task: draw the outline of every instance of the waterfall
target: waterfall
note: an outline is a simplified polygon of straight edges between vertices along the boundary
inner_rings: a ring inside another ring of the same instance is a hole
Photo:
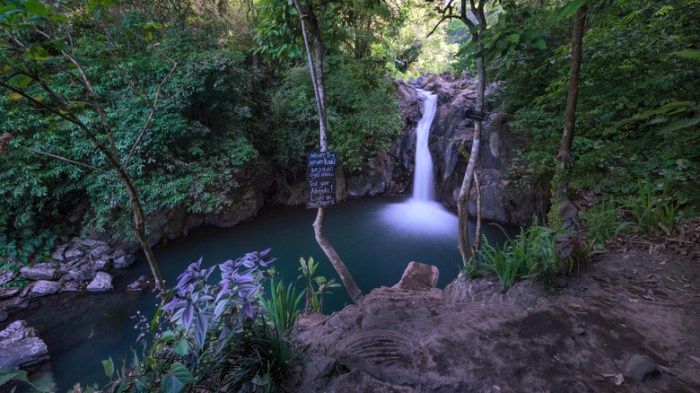
[[[420,236],[447,237],[456,240],[458,223],[457,217],[435,201],[435,189],[432,158],[428,147],[429,133],[437,108],[437,95],[424,90],[417,89],[418,95],[423,101],[423,115],[416,128],[416,144],[415,167],[413,187],[413,197],[402,203],[391,204],[382,210],[381,217],[382,221],[391,228],[410,234]]]
[[[416,139],[415,169],[413,187],[413,199],[423,201],[430,201],[434,200],[434,186],[433,163],[428,144],[430,130],[437,108],[437,95],[433,94],[425,90],[417,89],[418,94],[423,100],[423,115],[416,128]]]

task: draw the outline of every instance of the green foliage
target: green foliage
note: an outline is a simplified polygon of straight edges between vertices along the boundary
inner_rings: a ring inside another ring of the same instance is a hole
[[[277,332],[290,332],[294,326],[300,314],[300,306],[302,297],[305,295],[304,291],[298,293],[294,284],[290,283],[286,288],[282,280],[277,283],[273,274],[270,280],[270,298],[262,301],[263,306],[268,313],[268,317]]]
[[[626,232],[629,228],[629,223],[621,220],[621,208],[613,195],[604,198],[598,203],[586,209],[578,209],[583,212],[582,219],[587,236],[592,240],[595,247],[603,247],[606,241]]]
[[[700,96],[695,88],[700,78],[694,52],[700,29],[689,21],[700,12],[700,4],[691,0],[669,0],[657,2],[637,0],[591,3],[588,10],[589,22],[584,36],[581,78],[573,152],[576,161],[569,185],[574,194],[589,190],[602,194],[612,193],[619,201],[638,191],[634,179],[647,177],[653,182],[666,182],[667,198],[675,200],[677,210],[689,216],[697,213],[700,202],[696,191],[698,184],[698,162],[700,155],[697,111]],[[561,13],[571,14],[578,5],[568,1],[569,8],[562,10],[561,2],[547,1],[538,4],[525,2],[505,4],[500,17],[509,23],[494,23],[492,34],[511,34],[525,29],[545,41],[546,48],[522,47],[495,54],[490,71],[494,79],[503,81],[499,95],[501,109],[514,113],[513,128],[528,142],[520,152],[511,176],[517,184],[550,183],[554,174],[552,161],[560,138],[568,78],[571,18],[562,20]]]
[[[661,195],[658,195],[658,190],[656,185],[647,179],[643,181],[639,179],[637,188],[638,192],[636,196],[629,197],[626,208],[630,211],[637,230],[642,233],[658,233],[663,231],[670,235],[674,228],[677,207],[677,203],[668,196],[666,189],[663,184],[659,185],[662,190]]]
[[[306,285],[305,295],[306,295],[304,310],[306,312],[323,312],[323,303],[325,294],[330,294],[329,289],[341,287],[337,282],[336,284],[335,279],[328,280],[325,276],[317,276],[316,272],[318,265],[311,256],[307,261],[301,256],[299,270],[302,274],[297,277],[303,280]]]
[[[478,255],[484,267],[493,271],[498,277],[501,283],[503,292],[506,292],[514,283],[516,279],[522,276],[523,272],[523,260],[514,258],[512,253],[511,246],[506,241],[502,244],[500,249],[490,244],[484,235]]]
[[[572,266],[578,266],[588,260],[588,246],[579,235],[561,235],[549,228],[537,225],[535,221],[531,227],[521,228],[520,233],[514,238],[509,238],[498,247],[490,244],[484,235],[482,245],[476,256],[472,260],[473,266],[480,266],[492,271],[497,275],[502,285],[503,292],[507,291],[516,280],[527,278],[540,280],[546,288],[551,291],[555,290],[554,279],[558,274],[572,272]]]
[[[391,82],[373,71],[367,71],[367,64],[347,58],[333,57],[328,59],[326,81],[327,109],[330,132],[329,148],[338,152],[344,169],[348,171],[360,170],[395,139],[401,127],[398,105]],[[272,113],[271,124],[272,131],[264,144],[269,148],[265,152],[274,158],[277,167],[288,173],[300,176],[305,170],[306,152],[317,149],[318,120],[310,77],[306,65],[289,69],[282,83],[272,95],[271,109]]]

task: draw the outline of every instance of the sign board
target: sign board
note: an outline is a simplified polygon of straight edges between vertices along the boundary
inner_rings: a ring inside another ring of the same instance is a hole
[[[477,111],[471,108],[470,108],[468,109],[467,109],[465,114],[468,119],[477,120],[477,121],[481,121],[485,120],[488,116],[488,113],[482,112]]]
[[[336,179],[335,172],[337,164],[337,157],[335,152],[310,152],[307,156],[307,178],[309,189],[309,195],[307,204],[307,208],[318,208],[331,206],[335,204],[336,184]]]

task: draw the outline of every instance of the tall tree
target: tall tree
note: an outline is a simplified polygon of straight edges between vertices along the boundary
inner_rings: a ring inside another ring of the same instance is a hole
[[[92,84],[89,73],[75,52],[76,46],[72,36],[68,18],[56,9],[36,1],[29,0],[8,5],[2,8],[0,22],[0,87],[9,93],[12,99],[44,116],[49,122],[68,124],[79,131],[82,135],[104,159],[106,166],[82,162],[27,146],[19,146],[26,150],[74,164],[89,170],[113,173],[117,181],[121,183],[128,197],[133,217],[133,230],[143,250],[159,291],[164,291],[163,280],[146,233],[146,218],[139,193],[130,174],[130,161],[143,137],[148,131],[157,109],[162,86],[175,70],[177,64],[171,60],[172,67],[159,83],[150,100],[150,109],[133,143],[125,148],[119,146],[122,141],[116,140],[112,121],[107,114],[99,93]],[[54,80],[64,78],[77,87],[76,93],[67,93],[56,89]]]
[[[322,152],[326,152],[328,144],[328,127],[325,104],[325,94],[323,64],[324,56],[324,48],[320,33],[318,20],[314,12],[314,2],[302,5],[301,0],[292,0],[300,20],[302,29],[302,34],[307,55],[307,59],[313,87],[319,121],[319,144]],[[318,208],[317,215],[313,225],[316,240],[333,265],[353,302],[357,303],[362,299],[362,295],[351,274],[334,248],[325,236],[324,227],[326,208]]]

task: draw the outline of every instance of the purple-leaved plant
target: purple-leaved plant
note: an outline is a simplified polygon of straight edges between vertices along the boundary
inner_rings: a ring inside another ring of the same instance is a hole
[[[230,260],[218,265],[221,275],[220,281],[215,285],[209,284],[209,279],[216,266],[204,269],[201,258],[190,265],[178,278],[177,286],[169,292],[171,298],[160,307],[163,312],[175,326],[181,324],[186,334],[194,324],[194,344],[197,349],[203,349],[209,330],[218,330],[218,336],[220,341],[233,332],[239,331],[246,321],[254,321],[261,311],[257,295],[261,288],[264,271],[275,259],[269,256],[270,248],[259,252],[251,252],[234,260]]]

